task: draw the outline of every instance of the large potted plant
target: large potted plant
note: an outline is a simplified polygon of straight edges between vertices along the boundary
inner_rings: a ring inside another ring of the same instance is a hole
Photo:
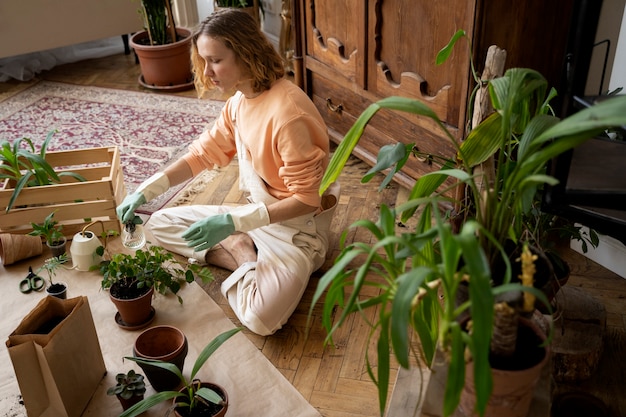
[[[505,346],[496,335],[513,333],[494,328],[499,323],[507,322],[517,328],[519,315],[530,315],[534,309],[533,297],[524,297],[531,307],[524,313],[522,295],[530,294],[547,304],[545,296],[532,285],[523,285],[518,278],[523,271],[516,260],[527,246],[523,218],[541,186],[554,183],[555,179],[546,174],[546,167],[551,159],[611,127],[626,124],[626,97],[611,99],[562,120],[550,114],[549,102],[555,93],[540,74],[530,69],[509,69],[504,76],[478,85],[487,89],[494,112],[472,128],[463,142],[458,143],[432,110],[422,102],[400,97],[390,97],[373,104],[359,117],[336,150],[323,179],[320,194],[336,180],[369,121],[381,109],[406,112],[430,118],[442,129],[457,151],[455,160],[429,155],[442,168],[420,178],[410,192],[407,203],[395,208],[381,207],[379,221],[360,220],[354,225],[367,228],[375,238],[373,245],[356,242],[344,248],[332,268],[320,279],[311,308],[324,297],[322,319],[330,340],[350,314],[368,308],[378,308],[379,316],[371,324],[378,354],[377,374],[370,368],[370,375],[378,386],[381,416],[385,408],[390,380],[390,353],[405,369],[410,366],[412,332],[418,335],[423,356],[430,365],[438,348],[449,365],[442,413],[447,416],[457,409],[465,384],[466,366],[471,366],[475,384],[475,409],[478,414],[485,415],[493,386],[491,358],[491,345]],[[378,172],[390,171],[381,188],[414,152],[413,143],[380,148],[377,165],[366,175],[365,182]],[[396,226],[399,219],[403,224],[416,215],[415,229],[410,231]],[[464,35],[460,31],[442,52],[440,58],[449,53],[455,41]],[[535,256],[531,252],[532,268],[525,275],[535,278]],[[495,310],[508,312],[508,318],[496,317]],[[335,319],[336,306],[343,308]],[[367,296],[373,287],[377,295]],[[372,275],[379,275],[383,280],[372,279]],[[512,258],[510,248],[517,252]]]
[[[209,269],[196,264],[186,264],[177,260],[172,253],[157,245],[152,245],[143,250],[137,250],[133,254],[123,253],[117,253],[112,255],[110,260],[104,260],[99,266],[99,270],[103,277],[101,281],[101,287],[109,291],[111,299],[119,310],[115,319],[120,327],[135,330],[146,326],[154,317],[155,312],[151,304],[151,297],[154,292],[165,294],[170,292],[176,295],[180,303],[184,302],[178,293],[184,284],[193,282],[197,275],[205,284],[214,278]]]
[[[120,417],[131,417],[138,416],[163,401],[173,400],[172,409],[177,417],[194,417],[198,416],[215,417],[224,417],[228,408],[228,398],[226,390],[217,384],[200,380],[196,378],[198,372],[210,357],[220,346],[242,329],[238,327],[224,332],[217,336],[203,348],[195,361],[189,378],[185,377],[180,369],[174,364],[156,360],[150,360],[132,357],[125,358],[143,364],[159,367],[170,372],[178,378],[181,386],[180,390],[162,391],[146,398],[121,414]]]
[[[191,70],[191,31],[184,28],[177,28],[173,14],[170,0],[141,0],[141,13],[144,19],[145,30],[134,34],[130,39],[130,44],[138,57],[141,68],[141,74],[138,81],[142,86],[153,89],[167,91],[178,91],[193,88],[193,78]]]

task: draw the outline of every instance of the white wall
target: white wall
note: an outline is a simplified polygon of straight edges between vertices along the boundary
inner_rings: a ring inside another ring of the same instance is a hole
[[[621,29],[619,33],[616,49],[615,57],[613,65],[613,70],[610,77],[609,88],[612,91],[622,86],[626,90],[626,12],[624,12],[622,18]],[[621,92],[626,94],[626,91]]]

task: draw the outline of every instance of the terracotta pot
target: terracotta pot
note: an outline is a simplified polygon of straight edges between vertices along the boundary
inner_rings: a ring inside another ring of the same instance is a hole
[[[188,351],[188,345],[187,340],[183,332],[174,326],[162,325],[147,329],[138,336],[133,347],[133,353],[135,357],[156,360],[173,363],[182,371],[184,366],[184,362]],[[176,375],[164,369],[144,364],[139,363],[146,376],[156,391],[172,390],[178,388],[181,382]]]
[[[154,315],[154,311],[152,308],[152,296],[155,289],[151,288],[148,292],[141,296],[133,299],[125,299],[117,298],[111,295],[110,298],[118,310],[118,315],[116,315],[116,321],[120,327],[127,328],[135,330],[139,328],[143,325],[147,325]]]
[[[124,411],[128,409],[140,401],[144,399],[144,395],[135,395],[127,399],[123,398],[119,395],[115,396],[117,397]]]
[[[41,238],[37,236],[12,234],[8,233],[2,233],[0,236],[0,256],[3,265],[9,265],[21,260],[41,255],[43,247]]]
[[[534,394],[535,387],[541,375],[542,370],[548,361],[550,356],[549,347],[542,347],[538,346],[547,338],[536,323],[524,318],[520,317],[520,331],[523,332],[523,337],[533,339],[527,343],[535,349],[534,364],[524,369],[505,370],[496,369],[492,363],[493,389],[484,417],[526,417]],[[466,366],[465,386],[462,392],[460,406],[467,416],[477,416],[478,414],[469,412],[475,408],[475,397],[473,364],[469,362]],[[523,351],[530,351],[530,349],[523,349]]]
[[[201,386],[208,388],[214,391],[223,398],[224,403],[221,407],[215,404],[211,404],[209,407],[215,408],[215,412],[211,413],[204,410],[202,414],[197,414],[207,417],[223,417],[226,415],[228,408],[228,396],[226,390],[218,384],[207,382],[201,382]],[[174,409],[176,417],[193,417],[196,415],[194,413],[190,413],[187,409],[179,407]],[[204,405],[203,404],[199,404],[200,409],[203,409]],[[178,401],[174,398],[173,402],[174,404]],[[186,387],[180,390],[182,392]]]
[[[130,45],[135,51],[139,59],[142,74],[140,79],[140,83],[149,88],[177,88],[183,86],[193,87],[193,79],[191,71],[191,60],[190,56],[191,46],[191,31],[184,28],[177,28],[177,33],[182,39],[174,43],[162,45],[148,45],[149,36],[146,31],[139,32],[133,35],[130,39]]]

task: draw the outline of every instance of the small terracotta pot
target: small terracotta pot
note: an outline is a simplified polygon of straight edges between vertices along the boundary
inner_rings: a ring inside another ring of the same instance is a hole
[[[150,288],[150,290],[145,294],[139,297],[132,299],[122,299],[114,297],[110,295],[111,300],[117,308],[122,327],[131,327],[136,329],[143,324],[148,322],[152,314],[152,296],[154,292],[154,288]]]
[[[144,395],[135,395],[127,399],[123,398],[119,395],[115,396],[117,397],[124,411],[128,409],[140,401],[144,399]]]
[[[203,416],[218,417],[223,417],[226,415],[228,408],[228,396],[226,390],[218,384],[207,382],[201,382],[201,386],[208,388],[214,391],[223,398],[224,404],[219,408],[221,406],[211,404],[211,406],[217,408],[213,414],[202,413]],[[189,417],[194,415],[192,414],[186,413],[178,407],[173,409],[177,417]],[[173,401],[174,405],[177,401],[176,397]],[[181,392],[187,388],[180,389]],[[203,407],[201,404],[198,406]]]
[[[158,360],[175,364],[183,372],[184,363],[188,350],[188,343],[186,337],[182,331],[176,327],[165,325],[151,327],[143,331],[136,339],[133,349],[133,353],[135,357],[147,359]],[[181,382],[176,375],[164,369],[150,365],[139,363],[146,376],[156,391],[172,390],[178,388]]]

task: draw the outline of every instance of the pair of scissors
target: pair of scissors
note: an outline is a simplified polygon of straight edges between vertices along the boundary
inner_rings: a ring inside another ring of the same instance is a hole
[[[26,278],[20,281],[19,288],[21,292],[26,294],[32,291],[39,291],[44,288],[45,283],[44,279],[36,274],[32,271],[32,267],[29,267],[29,273]]]

